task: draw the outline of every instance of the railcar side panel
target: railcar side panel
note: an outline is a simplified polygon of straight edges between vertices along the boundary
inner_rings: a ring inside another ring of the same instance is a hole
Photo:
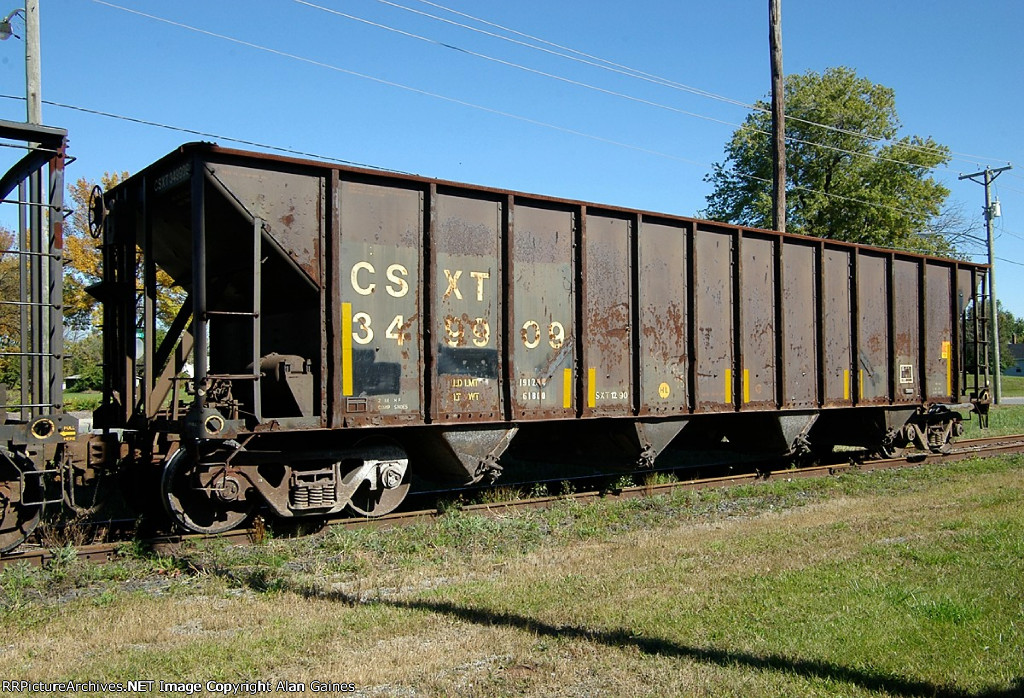
[[[733,370],[734,357],[733,342],[733,247],[735,234],[698,227],[694,237],[694,277],[693,300],[695,308],[695,403],[697,412],[733,411],[735,392]]]
[[[741,238],[741,320],[740,337],[743,365],[740,380],[740,401],[745,409],[773,409],[777,408],[776,395],[776,326],[775,289],[777,282],[775,271],[775,258],[778,238],[760,236],[748,233]]]
[[[206,318],[209,341],[209,377],[230,376],[232,396],[240,401],[245,411],[264,419],[312,418],[322,414],[324,383],[316,379],[325,375],[324,350],[325,315],[323,301],[324,200],[326,195],[324,178],[315,172],[266,169],[230,163],[200,163],[204,177]],[[259,380],[262,357],[275,354],[290,357],[286,362],[292,374],[307,376],[283,395],[276,379]],[[165,259],[188,238],[164,232],[158,254]]]
[[[434,388],[431,414],[436,421],[496,421],[502,417],[501,341],[500,245],[502,230],[503,203],[498,201],[438,193],[434,202],[431,237],[431,268],[433,272],[433,294],[431,300],[432,331],[434,356],[431,373],[431,384]]]
[[[857,351],[858,404],[886,404],[889,399],[889,363],[888,356],[889,334],[889,316],[888,312],[890,288],[887,258],[880,254],[857,253],[857,292],[859,340]]]
[[[816,247],[805,242],[785,241],[782,245],[782,308],[783,324],[782,361],[784,367],[783,408],[808,408],[817,406],[817,310],[815,280],[817,273]]]
[[[345,414],[345,424],[351,426],[422,421],[425,417],[422,392],[422,320],[421,295],[424,194],[420,190],[349,181],[339,183],[342,284],[340,301],[333,311],[341,329],[341,365],[334,368],[341,372],[341,395],[337,397]]]
[[[979,286],[980,280],[976,269],[961,267],[957,271],[956,275],[957,309],[958,314],[964,312],[970,305],[974,304],[975,297],[980,291]]]
[[[582,327],[583,349],[581,369],[583,373],[584,396],[582,412],[584,416],[614,416],[631,414],[632,408],[632,390],[631,331],[632,265],[630,257],[631,222],[625,219],[586,212],[583,246],[582,301]]]
[[[958,369],[955,364],[953,351],[954,329],[954,312],[955,304],[950,302],[953,291],[953,268],[939,263],[929,262],[925,269],[926,326],[925,343],[925,398],[931,400],[952,400],[954,396],[954,379]]]
[[[824,383],[824,406],[849,406],[853,404],[851,391],[852,341],[851,317],[852,313],[851,296],[851,250],[826,246],[824,252],[823,316],[824,364],[822,368]]]
[[[895,378],[894,403],[909,403],[918,402],[922,399],[921,390],[920,342],[921,332],[920,320],[923,306],[919,292],[922,260],[909,260],[896,257],[892,262],[893,274],[893,295],[894,325],[892,374]]]
[[[234,397],[251,403],[243,379],[252,382],[260,355],[295,355],[311,366],[319,386],[301,417],[329,414],[332,428],[403,423],[498,422],[543,419],[816,408],[862,405],[910,405],[931,399],[952,400],[957,392],[958,311],[973,300],[979,269],[907,254],[638,212],[623,211],[419,178],[354,170],[200,146],[160,165],[158,181],[167,189],[199,165],[205,169],[207,278],[216,294],[200,312],[209,315],[213,377],[233,381]],[[181,262],[189,242],[184,190],[174,203],[154,200],[154,224],[171,217],[179,229],[173,246],[161,235],[151,248],[157,264],[189,277]],[[267,403],[255,420],[294,416]],[[310,391],[290,362],[288,387]],[[311,420],[288,425],[308,429]]]
[[[688,409],[688,402],[687,269],[687,227],[644,221],[638,233],[638,293],[640,369],[640,414],[664,415],[685,414]]]
[[[252,215],[262,218],[266,223],[274,240],[311,279],[319,283],[321,278],[322,246],[322,178],[306,175],[219,163],[208,167],[212,177],[223,184],[226,188]]]
[[[509,233],[509,303],[511,307],[508,339],[509,345],[512,418],[518,420],[556,419],[576,416],[576,305],[577,293],[575,281],[574,240],[578,217],[575,211],[516,203]]]

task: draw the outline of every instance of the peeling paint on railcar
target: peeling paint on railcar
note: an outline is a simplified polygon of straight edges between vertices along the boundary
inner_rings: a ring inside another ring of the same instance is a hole
[[[776,405],[776,329],[775,258],[778,241],[770,238],[747,235],[742,240],[741,316],[743,325],[740,331],[743,364],[742,403],[746,409],[774,409]]]
[[[733,279],[732,248],[734,236],[729,233],[697,227],[694,242],[695,285],[693,289],[696,318],[695,372],[696,376],[695,395],[697,412],[713,412],[733,410],[734,384],[731,378],[731,369],[733,362]]]
[[[639,332],[640,396],[639,413],[663,415],[688,413],[688,374],[689,368],[687,314],[687,246],[689,231],[686,227],[642,220],[637,236],[638,279],[637,294]]]
[[[319,283],[321,271],[323,224],[322,209],[323,186],[321,177],[304,174],[259,169],[226,164],[218,164],[209,168],[214,177],[221,181],[233,197],[251,214],[268,222],[273,237],[285,253],[315,281]]]
[[[920,361],[919,344],[920,340],[922,303],[919,293],[921,266],[918,260],[894,258],[890,262],[894,279],[893,328],[893,365],[891,369],[896,377],[893,401],[899,403],[919,402],[922,398],[919,365]]]
[[[782,247],[782,280],[783,350],[781,360],[784,367],[783,408],[817,408],[817,376],[818,370],[816,354],[817,336],[817,304],[815,284],[817,273],[817,263],[814,247],[806,243],[785,241]]]
[[[587,398],[583,413],[590,416],[607,416],[623,415],[631,413],[632,375],[631,328],[632,268],[630,248],[633,231],[629,220],[588,212],[586,216],[583,246],[582,302],[583,306],[583,363],[587,368]]]
[[[342,316],[342,363],[331,369],[343,372],[343,391],[335,400],[346,410],[345,424],[350,425],[401,423],[424,418],[421,408],[421,340],[419,335],[421,255],[423,194],[414,190],[342,181],[340,185],[341,251],[342,280],[339,313],[349,306],[351,315],[347,329]]]
[[[434,226],[431,232],[431,267],[434,271],[434,295],[432,299],[434,357],[430,379],[434,389],[431,414],[439,422],[478,421],[496,421],[502,416],[501,344],[500,241],[503,228],[503,204],[499,201],[438,193],[432,203]]]
[[[577,218],[572,211],[537,206],[516,201],[509,233],[510,286],[507,290],[509,310],[509,330],[513,333],[510,350],[510,374],[516,382],[510,394],[513,418],[519,420],[563,418],[575,416],[577,376],[574,371],[576,338],[576,308],[577,291],[574,275],[574,240]]]
[[[822,310],[824,350],[823,354],[824,392],[823,401],[825,406],[847,406],[852,404],[851,381],[852,352],[851,347],[852,338],[851,317],[852,313],[851,296],[851,255],[850,250],[826,246],[824,253],[824,296],[822,300]]]
[[[858,349],[857,368],[859,381],[858,402],[862,404],[888,404],[889,385],[888,346],[889,342],[888,311],[891,288],[886,257],[876,253],[860,253],[857,260],[858,322],[860,341]]]

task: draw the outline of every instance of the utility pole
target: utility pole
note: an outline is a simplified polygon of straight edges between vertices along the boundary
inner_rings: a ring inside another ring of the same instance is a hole
[[[983,184],[985,195],[985,203],[984,210],[987,232],[987,245],[989,270],[988,275],[989,299],[989,305],[992,316],[991,320],[994,367],[994,389],[993,396],[995,404],[1000,404],[1001,398],[1001,368],[998,308],[995,281],[994,232],[993,219],[999,215],[992,202],[990,190],[991,184],[998,175],[1004,171],[1012,169],[1012,164],[1003,167],[994,169],[987,167],[983,171],[959,176],[960,180],[968,179]],[[984,177],[980,182],[976,177]]]
[[[26,0],[25,5],[26,36],[25,43],[26,89],[28,123],[35,125],[42,125],[41,106],[41,81],[39,0]]]
[[[26,28],[25,48],[26,93],[27,122],[31,125],[42,125],[41,106],[41,68],[39,0],[25,0],[24,12]],[[41,304],[31,307],[31,326],[30,333],[33,352],[41,354],[33,369],[33,384],[36,397],[33,402],[42,404],[44,395],[49,395],[47,388],[52,379],[51,366],[41,355],[49,354],[54,343],[54,328],[49,323],[48,313]],[[44,194],[41,170],[34,170],[29,178],[29,249],[39,253],[53,253],[53,238],[48,233],[42,205]],[[30,282],[35,299],[51,298],[50,266],[40,256],[29,261]],[[31,142],[30,147],[35,148],[39,144]]]
[[[773,228],[784,233],[786,229],[786,175],[784,75],[783,70],[781,24],[781,0],[769,0],[769,38],[771,62],[772,105],[773,175],[772,189],[773,213]]]
[[[59,367],[62,351],[62,326],[60,305],[52,306],[53,298],[60,302],[61,290],[59,234],[60,214],[52,212],[48,219],[44,214],[44,185],[41,171],[35,168],[28,176],[27,197],[25,182],[19,183],[19,250],[29,258],[19,263],[19,288],[23,305],[20,319],[22,359],[22,405],[31,405],[34,411],[43,407],[44,397],[61,396],[59,383],[54,393],[54,383],[60,375]],[[25,20],[26,117],[28,126],[42,126],[39,0],[25,0],[24,9],[15,9],[0,21],[0,41],[14,35],[11,22],[19,13]],[[38,147],[39,143],[29,142],[30,152]],[[26,366],[25,356],[33,358]],[[53,180],[49,189],[53,193]],[[56,181],[62,181],[62,173]],[[21,413],[26,416],[24,406]]]

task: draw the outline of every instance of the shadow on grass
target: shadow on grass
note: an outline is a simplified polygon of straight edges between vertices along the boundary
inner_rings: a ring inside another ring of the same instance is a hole
[[[305,590],[304,596],[333,600],[353,606],[377,604],[402,609],[424,611],[440,614],[478,625],[510,627],[540,636],[575,639],[617,648],[634,647],[644,654],[683,658],[724,667],[739,666],[761,671],[775,671],[855,685],[868,690],[909,697],[926,696],[938,698],[1024,698],[1024,677],[1018,678],[1010,688],[992,688],[973,693],[949,686],[944,686],[879,672],[852,668],[826,662],[794,659],[772,654],[760,655],[744,652],[686,646],[663,639],[638,636],[624,630],[596,630],[575,626],[553,625],[521,615],[460,606],[446,602],[375,599],[368,602],[340,592],[321,593]]]
[[[278,577],[269,580],[262,574],[240,574],[236,571],[217,566],[203,570],[260,592],[292,592],[307,598],[332,601],[353,607],[379,605],[399,609],[428,612],[443,615],[479,625],[509,627],[539,636],[561,639],[575,639],[616,648],[634,647],[643,654],[679,658],[725,667],[738,666],[760,671],[773,671],[794,674],[808,678],[845,683],[873,691],[904,697],[957,698],[1024,698],[1024,676],[1016,678],[1009,688],[992,687],[973,692],[947,685],[939,685],[878,671],[859,669],[821,661],[796,659],[774,654],[762,654],[683,645],[664,639],[639,636],[625,630],[598,630],[570,625],[554,625],[523,615],[462,606],[442,601],[408,601],[380,598],[368,599],[338,591],[325,591],[317,587],[299,586]]]

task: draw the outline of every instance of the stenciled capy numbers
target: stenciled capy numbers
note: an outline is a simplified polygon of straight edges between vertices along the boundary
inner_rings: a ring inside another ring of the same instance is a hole
[[[367,296],[374,294],[378,285],[376,278],[377,272],[373,264],[367,261],[358,261],[351,267],[350,278],[352,288],[358,295]],[[386,267],[384,274],[385,281],[382,289],[393,298],[402,298],[408,295],[410,290],[409,273],[407,267],[399,263],[393,263]],[[353,341],[361,345],[370,344],[375,336],[372,319],[369,313],[361,311],[352,315],[352,333]],[[385,337],[396,341],[399,346],[403,345],[406,339],[404,314],[396,314],[385,329]]]
[[[491,323],[486,317],[472,317],[468,313],[460,316],[444,315],[444,342],[451,347],[465,346],[470,343],[480,349],[490,345],[492,336]],[[520,326],[520,339],[526,349],[537,349],[545,341],[554,350],[560,349],[567,339],[564,324],[554,319],[544,325],[531,318]],[[350,274],[351,287],[359,296],[371,296],[378,289],[377,270],[371,262],[363,260],[353,263]],[[393,298],[402,298],[408,295],[411,288],[408,267],[394,262],[386,267],[381,285],[384,291]],[[352,338],[355,343],[365,345],[371,343],[375,336],[374,321],[368,312],[360,311],[352,314]],[[459,285],[465,271],[442,269],[446,285],[443,299],[466,300]],[[396,314],[386,327],[384,337],[395,341],[400,347],[407,340],[405,315]],[[468,292],[478,302],[483,302],[485,282],[491,278],[490,271],[469,271],[468,275],[472,280],[473,291]]]

